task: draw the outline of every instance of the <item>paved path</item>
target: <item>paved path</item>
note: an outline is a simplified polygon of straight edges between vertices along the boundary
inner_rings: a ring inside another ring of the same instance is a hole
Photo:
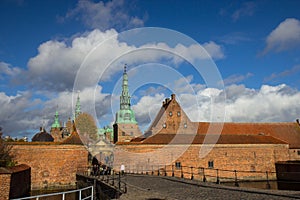
[[[300,199],[300,191],[287,191],[271,190],[249,189],[219,185],[212,183],[205,183],[198,181],[194,181],[182,179],[174,177],[169,177],[141,175],[129,175],[127,174],[121,179],[127,183],[127,193],[121,195],[120,200],[158,200],[162,199],[167,200],[193,200],[197,199],[214,200],[222,200],[226,199],[235,200],[241,200],[245,199],[249,200],[253,199],[268,200],[272,199],[277,200],[285,200]]]

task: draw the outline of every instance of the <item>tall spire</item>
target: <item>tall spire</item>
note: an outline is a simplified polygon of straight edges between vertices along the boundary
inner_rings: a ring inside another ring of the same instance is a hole
[[[124,67],[123,78],[122,89],[122,93],[120,97],[120,110],[125,110],[130,109],[130,98],[128,86],[128,79],[127,70],[127,66],[125,63]]]
[[[124,68],[123,77],[122,88],[122,92],[120,96],[120,110],[117,112],[116,117],[116,123],[131,123],[135,124],[137,123],[135,117],[133,110],[131,110],[130,105],[130,98],[128,86],[128,79],[127,70],[127,66],[125,63]]]
[[[54,128],[60,128],[59,117],[58,111],[57,110],[54,116],[55,118],[54,117],[54,122],[51,127]]]
[[[81,107],[79,93],[78,94],[78,95],[76,103],[75,112],[75,116],[74,116],[76,120],[77,116],[81,113]]]

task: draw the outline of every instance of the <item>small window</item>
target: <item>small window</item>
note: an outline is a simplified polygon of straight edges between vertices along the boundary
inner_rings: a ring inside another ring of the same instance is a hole
[[[170,111],[169,114],[169,116],[172,116],[172,111]]]
[[[175,165],[176,169],[181,169],[181,162],[175,162]]]
[[[184,128],[187,128],[187,123],[184,123]]]
[[[133,132],[131,132],[130,135],[133,136]]]
[[[300,150],[299,151],[298,149],[297,154],[300,155]]]
[[[177,114],[178,118],[181,114],[180,111],[178,111]]]
[[[167,123],[163,123],[163,128],[166,128],[167,125],[165,124]]]
[[[122,135],[123,136],[125,136],[125,132],[123,130]]]
[[[256,170],[255,165],[251,165],[250,167],[250,171],[253,172],[257,171]]]
[[[214,168],[214,161],[208,161],[208,168]]]

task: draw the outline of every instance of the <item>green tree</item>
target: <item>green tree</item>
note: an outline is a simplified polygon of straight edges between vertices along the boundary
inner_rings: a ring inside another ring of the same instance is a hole
[[[13,156],[10,154],[11,148],[11,146],[7,144],[8,143],[4,141],[2,137],[2,130],[0,126],[0,167],[6,167],[13,166],[15,164],[13,160]]]
[[[90,114],[86,113],[81,113],[76,117],[75,122],[76,129],[80,136],[82,140],[85,144],[89,143],[93,143],[97,141],[98,139],[97,127],[94,119]]]

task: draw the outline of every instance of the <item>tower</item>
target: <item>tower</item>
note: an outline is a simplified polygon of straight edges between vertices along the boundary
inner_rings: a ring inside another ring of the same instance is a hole
[[[74,121],[78,116],[80,113],[81,115],[81,107],[79,93],[78,94],[76,103],[74,117]]]
[[[52,128],[60,128],[59,117],[58,112],[57,110],[54,116],[55,118],[54,117],[54,122],[51,127]]]
[[[61,129],[62,129],[61,125],[59,121],[59,116],[58,111],[56,111],[54,117],[54,121],[52,125],[51,124],[51,128],[50,133],[52,137],[53,137],[55,142],[60,141],[61,139]]]
[[[131,108],[129,91],[128,84],[127,65],[125,64],[124,68],[122,86],[122,92],[120,96],[120,109],[116,114],[116,118],[114,126],[114,142],[125,142],[129,141],[134,138],[141,135],[141,133],[139,129],[137,121],[136,121],[134,112]]]

